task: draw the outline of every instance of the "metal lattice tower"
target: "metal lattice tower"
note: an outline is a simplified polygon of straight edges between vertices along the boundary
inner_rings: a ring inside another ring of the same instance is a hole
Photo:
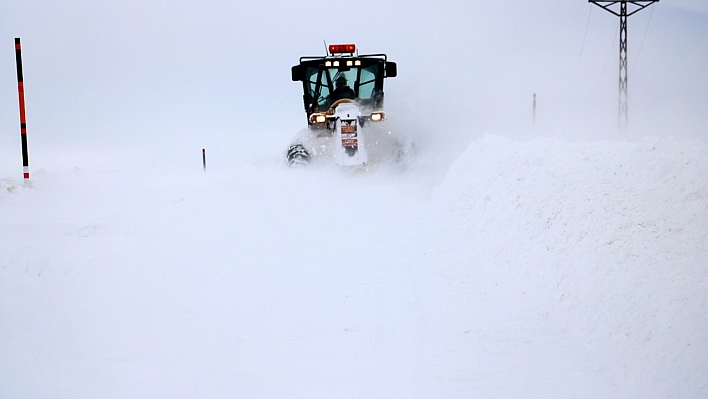
[[[620,38],[619,49],[619,126],[621,130],[627,129],[628,121],[628,78],[627,45],[627,18],[632,15],[653,4],[660,0],[620,0],[616,1],[604,0],[590,0],[588,1],[620,17],[620,30],[619,34]],[[634,7],[631,11],[628,11],[628,3]],[[619,9],[617,9],[616,5],[619,5]]]

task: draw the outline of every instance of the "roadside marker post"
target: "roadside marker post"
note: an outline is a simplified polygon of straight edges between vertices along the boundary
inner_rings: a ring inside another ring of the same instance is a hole
[[[22,63],[20,38],[15,38],[15,47],[17,71],[18,91],[19,101],[20,123],[22,146],[23,168],[23,173],[25,186],[28,186],[30,177],[28,157],[27,141],[26,126],[25,105],[24,85]]]

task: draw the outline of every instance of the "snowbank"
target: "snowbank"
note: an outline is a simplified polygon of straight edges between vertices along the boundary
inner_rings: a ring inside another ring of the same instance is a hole
[[[708,396],[708,159],[708,147],[702,143],[650,138],[635,143],[619,142],[571,143],[556,139],[537,139],[527,143],[513,142],[503,137],[487,135],[470,145],[448,172],[443,182],[434,192],[434,198],[452,218],[459,220],[458,233],[483,249],[481,256],[489,267],[503,272],[532,298],[537,308],[595,352],[627,390],[629,397],[695,398]]]
[[[471,144],[438,184],[418,168],[405,172],[350,173],[329,169],[287,170],[280,159],[230,162],[216,152],[206,174],[197,157],[190,171],[168,150],[163,161],[124,152],[87,151],[81,158],[68,151],[57,151],[52,165],[33,173],[34,187],[25,188],[20,178],[0,181],[0,397],[94,398],[99,397],[220,397],[613,398],[706,398],[708,367],[707,318],[708,150],[704,144],[652,139],[637,144],[608,142],[573,144],[549,138],[520,143],[489,135]]]

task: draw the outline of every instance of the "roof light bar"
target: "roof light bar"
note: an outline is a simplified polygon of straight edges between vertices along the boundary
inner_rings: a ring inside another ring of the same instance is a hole
[[[356,52],[356,48],[355,44],[332,44],[334,45],[329,45],[329,50],[330,54],[352,53]]]

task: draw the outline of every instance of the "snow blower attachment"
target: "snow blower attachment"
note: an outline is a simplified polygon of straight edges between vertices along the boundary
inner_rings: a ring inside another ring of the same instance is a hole
[[[308,128],[297,135],[287,152],[288,165],[303,165],[318,158],[332,159],[337,165],[354,167],[367,165],[370,160],[370,152],[377,152],[374,147],[391,139],[377,136],[382,134],[383,128],[374,129],[371,125],[384,121],[386,117],[383,111],[384,95],[383,88],[384,78],[397,76],[397,63],[388,62],[386,54],[358,55],[354,44],[329,45],[327,57],[301,57],[299,64],[292,67],[292,81],[302,81],[304,106],[307,116]]]

